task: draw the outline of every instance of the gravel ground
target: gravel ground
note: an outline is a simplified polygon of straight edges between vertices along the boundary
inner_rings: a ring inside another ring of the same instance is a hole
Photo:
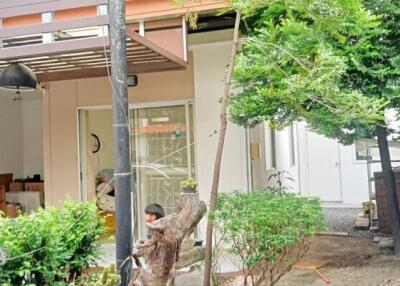
[[[339,232],[347,232],[351,237],[366,238],[373,238],[374,235],[375,234],[367,230],[355,230],[354,227],[356,217],[358,213],[362,211],[361,209],[357,208],[323,208],[323,212],[325,216],[326,222],[330,231]]]

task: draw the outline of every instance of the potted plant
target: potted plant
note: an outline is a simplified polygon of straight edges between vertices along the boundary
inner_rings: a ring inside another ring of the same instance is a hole
[[[181,182],[181,186],[183,194],[184,193],[195,193],[197,192],[196,188],[198,184],[194,179],[190,178],[188,178],[188,179]]]

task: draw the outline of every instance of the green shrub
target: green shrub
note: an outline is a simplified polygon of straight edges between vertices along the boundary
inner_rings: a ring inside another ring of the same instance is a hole
[[[318,200],[296,196],[275,188],[273,191],[255,191],[247,193],[237,193],[219,195],[217,211],[211,215],[217,230],[228,246],[231,252],[240,258],[245,272],[245,276],[252,280],[253,285],[274,285],[305,253],[308,249],[310,238],[316,232],[325,228],[321,208]]]
[[[0,250],[5,256],[5,261],[0,262],[0,286],[23,285],[35,285],[39,286],[46,285],[63,285],[81,275],[81,271],[86,268],[98,258],[100,253],[98,241],[99,237],[105,230],[104,219],[99,215],[95,203],[80,203],[66,202],[63,209],[48,208],[40,210],[28,216],[21,216],[15,219],[0,218]]]
[[[119,285],[121,281],[120,276],[117,272],[116,266],[113,264],[108,267],[104,269],[102,273],[95,273],[87,277],[83,277],[79,281],[75,281],[69,284],[68,286],[117,286]]]

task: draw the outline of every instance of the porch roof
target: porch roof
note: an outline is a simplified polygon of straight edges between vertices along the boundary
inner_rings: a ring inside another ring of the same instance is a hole
[[[110,40],[108,36],[109,25],[108,7],[109,0],[0,0],[0,70],[15,62],[23,63],[28,66],[34,71],[40,82],[104,76],[109,74],[110,54]],[[187,65],[185,54],[181,55],[175,47],[179,47],[181,51],[186,51],[185,32],[182,19],[178,17],[177,21],[165,21],[153,27],[151,23],[127,24],[127,60],[129,73],[141,73],[185,69]],[[182,31],[182,37],[178,39],[175,35],[177,30]],[[136,32],[140,30],[141,36]]]
[[[85,38],[54,42],[54,43],[19,46],[2,49],[0,55],[0,70],[15,62],[23,63],[31,68],[35,72],[40,82],[93,77],[106,76],[110,65],[110,39],[107,37],[94,37],[90,38]],[[168,51],[155,44],[136,33],[133,27],[127,26],[127,60],[129,73],[142,73],[184,69],[186,68],[187,64],[184,60]]]

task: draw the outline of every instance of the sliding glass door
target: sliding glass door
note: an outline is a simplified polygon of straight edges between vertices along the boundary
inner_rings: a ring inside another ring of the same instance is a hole
[[[193,114],[193,109],[190,104],[159,107],[140,108],[131,110],[130,116],[131,120],[132,172],[137,191],[136,201],[138,225],[139,236],[142,237],[146,234],[146,229],[143,216],[146,205],[153,203],[157,203],[161,205],[167,214],[173,213],[176,208],[176,203],[180,194],[180,182],[189,177],[195,177]]]

